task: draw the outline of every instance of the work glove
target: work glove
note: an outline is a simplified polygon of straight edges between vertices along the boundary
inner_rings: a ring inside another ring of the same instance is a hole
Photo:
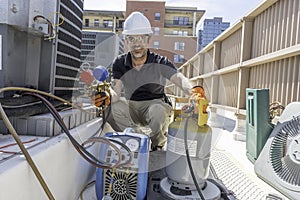
[[[205,92],[203,88],[204,87],[199,86],[195,86],[191,89],[191,93],[190,100],[194,100],[198,102],[201,99],[206,99]]]
[[[93,104],[97,107],[106,107],[110,105],[110,96],[108,92],[106,91],[102,92],[93,92],[92,96],[91,94],[91,98],[93,102]]]
[[[101,107],[102,108],[106,107],[110,105],[110,96],[108,92],[106,91],[100,91],[102,92],[96,91],[98,90],[92,87],[94,86],[91,84],[94,83],[95,79],[91,70],[85,70],[80,73],[80,80],[89,85],[93,88],[93,91],[87,95],[90,96],[94,105],[97,107]]]
[[[198,114],[199,110],[199,103],[200,99],[204,99],[206,100],[205,92],[203,88],[204,87],[198,86],[194,86],[191,90],[191,96],[189,98],[189,105],[186,105],[182,107],[182,110],[185,111],[192,105],[194,106],[194,114]],[[206,107],[204,111],[203,109],[203,112],[206,112]]]

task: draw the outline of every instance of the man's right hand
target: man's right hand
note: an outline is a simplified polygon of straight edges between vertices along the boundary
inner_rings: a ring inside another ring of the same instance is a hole
[[[105,107],[110,105],[110,97],[109,93],[105,91],[106,92],[96,92],[92,94],[91,98],[93,102],[93,104],[97,107]]]

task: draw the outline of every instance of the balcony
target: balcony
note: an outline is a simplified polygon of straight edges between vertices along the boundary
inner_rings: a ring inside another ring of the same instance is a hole
[[[188,34],[184,33],[174,33],[174,31],[166,30],[164,32],[164,36],[173,36],[182,37],[193,36],[193,34],[192,34],[186,33]]]
[[[192,28],[193,26],[193,21],[189,21],[173,20],[165,20],[164,22],[164,26],[167,27],[179,27]]]
[[[98,24],[91,23],[87,24],[83,24],[83,29],[88,30],[113,30],[113,26],[112,25],[104,24],[106,23]],[[122,30],[123,29],[122,25],[116,25],[116,29],[118,30]]]

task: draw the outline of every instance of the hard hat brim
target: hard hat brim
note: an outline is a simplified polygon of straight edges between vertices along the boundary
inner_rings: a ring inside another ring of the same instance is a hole
[[[147,34],[151,34],[154,32],[149,28],[138,28],[140,29],[136,28],[138,29],[127,30],[123,30],[122,34],[127,35],[142,35]]]

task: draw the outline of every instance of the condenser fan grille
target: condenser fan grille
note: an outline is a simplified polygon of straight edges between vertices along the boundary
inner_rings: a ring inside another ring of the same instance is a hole
[[[299,117],[294,118],[288,122],[284,125],[282,127],[276,135],[272,141],[270,151],[270,158],[273,169],[278,176],[284,181],[292,185],[300,186],[300,115]]]
[[[109,195],[115,200],[132,200],[136,199],[137,189],[137,173],[133,173],[127,172],[129,173],[123,172],[118,172],[120,171],[114,172],[113,178],[112,175],[112,170],[106,170],[105,175],[105,181],[104,190],[105,195],[108,195],[109,191],[110,183],[111,185],[111,190]]]

